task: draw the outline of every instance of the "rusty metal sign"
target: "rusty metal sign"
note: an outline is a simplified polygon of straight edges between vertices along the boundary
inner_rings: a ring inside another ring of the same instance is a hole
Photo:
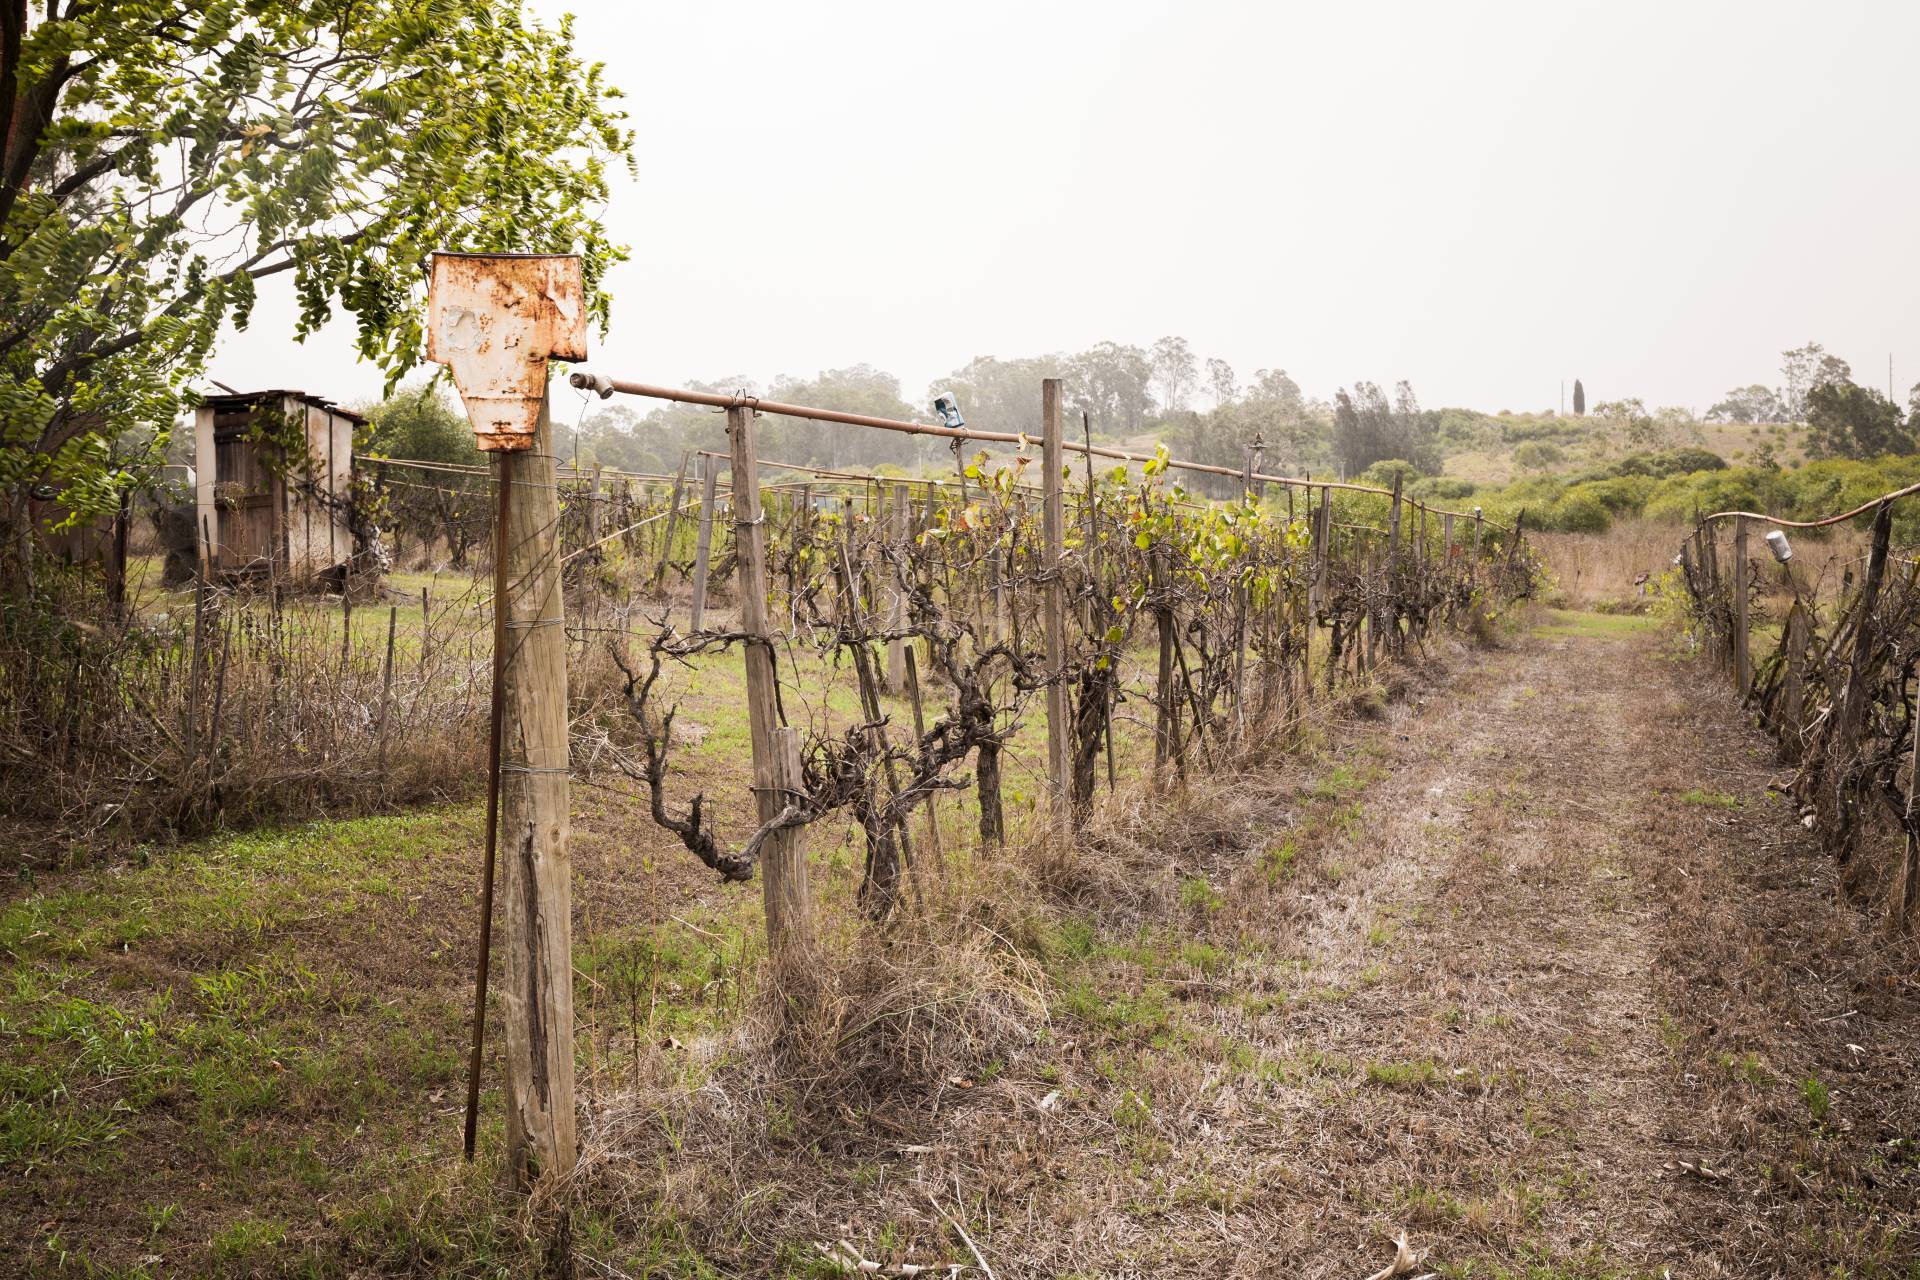
[[[570,254],[478,254],[435,252],[429,296],[428,359],[447,366],[459,390],[480,449],[487,451],[530,449],[546,389],[549,358],[580,361],[587,358],[587,329],[581,258]]]

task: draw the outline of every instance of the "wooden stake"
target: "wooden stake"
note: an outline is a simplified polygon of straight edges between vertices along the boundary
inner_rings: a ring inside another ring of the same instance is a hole
[[[1751,682],[1752,675],[1750,654],[1748,569],[1748,528],[1746,519],[1736,518],[1735,523],[1732,592],[1733,631],[1732,639],[1734,684],[1737,691],[1744,700]]]
[[[690,630],[696,633],[703,628],[709,573],[716,495],[718,459],[710,454],[703,454],[700,459],[702,493],[692,590]]]
[[[744,651],[748,713],[757,811],[762,824],[779,816],[800,784],[799,746],[796,732],[780,725],[774,654],[767,613],[768,589],[766,537],[759,492],[751,410],[737,405],[726,410],[731,454],[732,499],[737,561],[740,628],[747,638]],[[786,966],[803,961],[815,946],[802,829],[794,828],[776,833],[763,844],[760,863],[769,947],[777,962],[776,981],[797,971]]]
[[[506,636],[500,775],[501,897],[504,905],[501,1010],[505,1028],[507,1075],[507,1174],[510,1184],[527,1188],[535,1177],[570,1175],[576,1159],[573,996],[566,644],[558,540],[559,509],[548,407],[543,397],[532,448],[514,461],[511,473],[512,502],[506,525],[506,594],[496,602]]]
[[[889,533],[888,544],[892,553],[887,571],[889,585],[888,598],[887,629],[893,634],[886,644],[886,684],[891,691],[903,690],[906,680],[906,642],[902,636],[907,624],[909,586],[905,574],[906,553],[910,537],[909,493],[905,484],[893,484],[887,509]]]
[[[1809,622],[1806,608],[1796,599],[1789,610],[1784,627],[1782,645],[1784,664],[1779,696],[1776,706],[1774,729],[1782,744],[1783,754],[1789,762],[1797,762],[1801,754],[1805,709],[1806,652],[1809,641]]]
[[[1156,712],[1154,770],[1157,784],[1165,785],[1164,767],[1174,754],[1174,736],[1177,712],[1174,686],[1174,643],[1172,610],[1161,598],[1167,587],[1167,552],[1164,546],[1154,545],[1151,555],[1151,579],[1155,600],[1154,609],[1158,641],[1158,664],[1155,690]]]
[[[679,515],[689,454],[683,450],[683,455],[674,479],[656,566],[652,580],[653,587],[657,590],[662,584],[671,553]]]
[[[925,738],[926,730],[923,701],[918,675],[918,665],[913,647],[908,647],[905,654],[906,687],[911,703],[917,740]],[[944,875],[944,859],[937,812],[937,792],[928,795],[924,803],[927,821],[927,836],[936,875]]]
[[[1043,577],[1042,624],[1047,672],[1048,779],[1055,818],[1065,818],[1070,812],[1069,793],[1071,774],[1070,737],[1070,707],[1065,678],[1066,654],[1066,586],[1063,578],[1064,546],[1064,497],[1062,399],[1062,379],[1046,377],[1042,384],[1043,483],[1042,566]]]
[[[1909,724],[1912,728],[1909,752],[1909,776],[1904,809],[1904,824],[1907,828],[1900,860],[1896,867],[1889,893],[1885,929],[1889,937],[1903,937],[1910,928],[1916,906],[1920,904],[1920,844],[1916,840],[1912,829],[1916,810],[1916,791],[1920,789],[1920,723],[1915,720],[1915,712],[1920,710],[1920,690],[1909,702]]]
[[[377,722],[377,749],[376,774],[380,787],[385,785],[388,714],[390,709],[396,631],[397,627],[397,606],[390,606],[381,700]]]

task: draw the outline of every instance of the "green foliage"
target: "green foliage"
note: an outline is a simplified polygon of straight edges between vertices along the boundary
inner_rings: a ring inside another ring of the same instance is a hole
[[[1678,522],[1690,520],[1697,511],[1704,513],[1733,509],[1756,510],[1765,505],[1755,482],[1765,473],[1744,469],[1713,471],[1670,476],[1660,482],[1646,502],[1643,513],[1652,518]]]
[[[1825,1122],[1830,1110],[1831,1101],[1829,1089],[1816,1077],[1810,1076],[1802,1082],[1801,1094],[1815,1123]]]
[[[1421,478],[1406,490],[1411,497],[1424,501],[1455,501],[1473,496],[1479,487],[1473,482],[1462,479],[1442,476]]]
[[[1785,414],[1779,399],[1771,389],[1760,383],[1729,391],[1725,397],[1709,409],[1706,416],[1709,422],[1744,423],[1760,423],[1782,421]]]
[[[1356,482],[1386,489],[1392,489],[1397,478],[1404,486],[1410,487],[1422,478],[1422,473],[1412,463],[1399,459],[1387,459],[1373,463],[1359,475]]]
[[[1652,476],[1634,475],[1623,475],[1572,485],[1567,492],[1569,497],[1578,496],[1591,499],[1613,515],[1639,514],[1658,483]]]
[[[1563,532],[1600,534],[1608,531],[1611,521],[1607,508],[1592,494],[1573,490],[1562,495],[1543,513],[1542,524]]]
[[[1358,474],[1379,460],[1405,459],[1422,473],[1439,472],[1442,461],[1438,436],[1440,415],[1421,411],[1409,382],[1398,382],[1391,404],[1376,383],[1358,381],[1350,392],[1342,387],[1335,395],[1333,434],[1334,451],[1348,474]]]
[[[469,422],[432,383],[400,391],[366,410],[369,421],[369,449],[389,457],[452,463],[477,463],[483,461]]]
[[[1906,421],[1899,407],[1876,389],[1862,387],[1847,379],[1814,386],[1805,397],[1809,455],[1816,458],[1861,458],[1914,450],[1914,425]]]
[[[359,351],[396,381],[421,358],[426,263],[433,249],[574,251],[583,254],[592,314],[605,326],[609,303],[599,281],[625,250],[609,241],[594,211],[606,198],[605,166],[628,156],[632,142],[599,67],[577,56],[570,20],[548,29],[529,20],[519,0],[452,0],[414,5],[126,0],[110,5],[66,6],[0,50],[0,74],[18,95],[0,190],[0,478],[11,502],[0,515],[19,535],[31,487],[49,481],[71,519],[113,508],[122,489],[149,477],[222,325],[247,326],[258,278],[290,273],[301,309],[295,337],[313,333],[341,307],[357,321]]]
[[[1528,441],[1515,448],[1512,457],[1514,465],[1525,471],[1548,471],[1566,461],[1564,451],[1554,444],[1546,441]]]

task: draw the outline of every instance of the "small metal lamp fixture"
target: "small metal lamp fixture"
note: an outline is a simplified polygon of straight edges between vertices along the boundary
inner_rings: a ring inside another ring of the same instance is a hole
[[[949,429],[959,429],[964,427],[965,421],[957,401],[952,394],[943,392],[937,395],[933,402],[933,411],[939,417],[941,425]]]
[[[1782,530],[1774,529],[1765,534],[1765,540],[1776,561],[1785,565],[1792,557],[1793,551],[1786,534]]]

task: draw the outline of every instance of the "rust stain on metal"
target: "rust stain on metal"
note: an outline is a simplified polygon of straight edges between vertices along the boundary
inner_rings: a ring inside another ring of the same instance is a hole
[[[439,252],[434,255],[429,298],[428,358],[449,367],[482,451],[530,449],[546,387],[548,359],[583,360],[587,357],[586,313],[581,259],[576,255],[520,254],[472,254]]]

